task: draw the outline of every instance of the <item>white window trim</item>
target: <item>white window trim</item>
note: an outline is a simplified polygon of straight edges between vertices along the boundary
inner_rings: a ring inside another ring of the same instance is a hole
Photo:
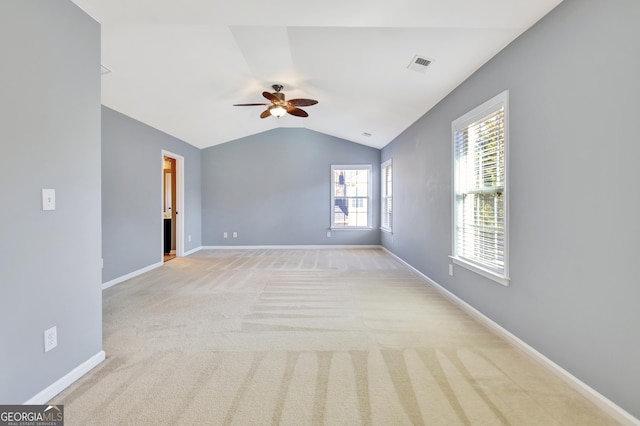
[[[385,177],[385,169],[390,166],[392,175],[391,186],[393,188],[393,167],[392,159],[391,158],[381,164],[381,196],[380,200],[381,210],[380,215],[381,225],[385,213],[385,204],[386,192],[383,192],[386,186]],[[380,228],[383,232],[393,233],[393,213],[390,218],[388,227],[382,226],[382,224]],[[393,206],[393,195],[392,195],[392,204]],[[392,194],[394,193],[392,188]]]
[[[508,286],[510,281],[509,274],[509,181],[509,115],[508,98],[509,92],[506,90],[455,120],[452,123],[451,130],[452,144],[452,227],[451,231],[453,255],[449,256],[454,263],[465,268],[494,281],[504,286]],[[484,117],[504,105],[504,147],[505,169],[504,178],[505,182],[504,191],[504,209],[505,213],[504,238],[504,269],[503,273],[499,273],[467,259],[456,255],[456,235],[455,228],[457,221],[456,213],[455,162],[455,133],[456,129],[465,127]]]
[[[329,229],[338,231],[345,230],[369,230],[373,229],[372,224],[372,188],[373,186],[371,180],[373,176],[372,171],[372,165],[368,164],[348,165],[337,164],[331,165],[330,210],[330,224]],[[334,171],[337,170],[368,170],[368,189],[367,193],[368,203],[367,220],[368,226],[356,226],[346,227],[348,226],[338,227],[334,226],[334,219],[335,211],[334,207],[335,203],[334,186],[335,188]]]

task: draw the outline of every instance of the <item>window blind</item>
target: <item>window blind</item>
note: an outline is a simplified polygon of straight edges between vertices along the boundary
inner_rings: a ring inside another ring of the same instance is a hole
[[[501,275],[505,275],[506,236],[505,181],[506,177],[505,168],[505,106],[501,106],[476,120],[457,128],[454,121],[454,180],[455,192],[454,207],[455,211],[454,248],[455,255],[493,271]]]
[[[381,228],[384,230],[391,231],[392,227],[392,164],[390,159],[381,165],[381,175],[382,179],[381,186],[382,191],[381,196]]]

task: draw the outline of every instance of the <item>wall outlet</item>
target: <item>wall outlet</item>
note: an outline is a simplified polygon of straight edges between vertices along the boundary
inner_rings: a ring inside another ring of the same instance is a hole
[[[453,264],[449,264],[448,267],[449,265],[449,275],[451,276],[455,275],[453,273]]]
[[[326,237],[329,238],[331,238],[331,231],[327,231],[326,233]]]
[[[238,236],[237,232],[234,231],[233,234],[233,238],[237,238],[237,234]]]
[[[226,238],[224,239],[228,238],[228,233],[227,232],[223,232],[223,238]]]
[[[55,326],[51,328],[44,331],[44,351],[47,352],[56,347],[57,345],[57,327]]]
[[[188,242],[191,242],[191,235],[188,235]]]

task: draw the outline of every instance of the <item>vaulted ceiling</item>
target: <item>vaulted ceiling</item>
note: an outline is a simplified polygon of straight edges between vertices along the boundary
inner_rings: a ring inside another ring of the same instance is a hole
[[[102,65],[110,71],[102,76],[102,104],[201,148],[211,146],[278,127],[302,127],[381,149],[436,104],[483,64],[558,4],[561,0],[328,0],[313,3],[305,0],[280,0],[272,3],[262,0],[72,0],[100,23],[102,30]],[[275,83],[282,84],[287,98],[311,98],[320,101],[317,105],[302,108],[309,113],[308,119],[292,116],[259,118],[265,107],[237,107],[232,104],[267,102],[261,95]],[[428,67],[417,67],[419,71],[408,69],[417,55],[432,62]]]

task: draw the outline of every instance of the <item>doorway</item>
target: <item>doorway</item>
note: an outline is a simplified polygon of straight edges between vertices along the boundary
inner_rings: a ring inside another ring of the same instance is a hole
[[[172,259],[178,256],[183,256],[183,227],[184,223],[183,218],[183,193],[184,189],[183,184],[183,157],[177,155],[163,150],[162,155],[162,230],[162,257],[164,262]]]

